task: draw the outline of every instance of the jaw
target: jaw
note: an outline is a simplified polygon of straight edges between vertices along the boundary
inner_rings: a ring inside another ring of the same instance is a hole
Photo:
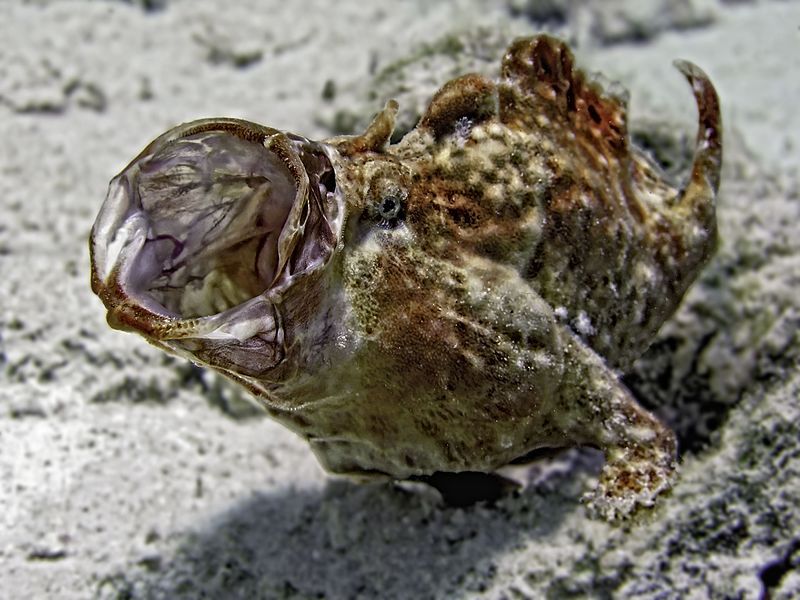
[[[341,231],[344,210],[326,146],[246,122],[227,119],[199,121],[179,126],[155,140],[113,180],[91,235],[92,287],[107,307],[111,326],[135,331],[156,342],[214,366],[239,368],[229,353],[237,346],[250,348],[248,356],[260,346],[264,356],[261,367],[278,360],[283,337],[279,306],[291,289],[329,263]],[[273,352],[264,352],[264,344],[274,346]]]

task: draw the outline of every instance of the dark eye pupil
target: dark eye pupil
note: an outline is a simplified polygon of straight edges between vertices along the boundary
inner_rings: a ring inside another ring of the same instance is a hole
[[[387,218],[392,218],[396,217],[399,211],[399,202],[394,198],[390,196],[383,199],[380,205],[380,212],[382,217]]]

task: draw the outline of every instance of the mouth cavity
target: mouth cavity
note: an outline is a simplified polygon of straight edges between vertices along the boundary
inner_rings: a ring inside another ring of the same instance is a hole
[[[150,315],[170,320],[195,320],[234,314],[254,303],[263,304],[263,296],[277,297],[300,276],[325,264],[334,249],[340,218],[333,169],[322,146],[304,139],[240,121],[204,121],[186,124],[161,136],[111,182],[108,196],[92,232],[93,267],[101,296],[108,306],[113,287],[128,306],[133,302]],[[219,329],[220,319],[215,317],[214,331]]]

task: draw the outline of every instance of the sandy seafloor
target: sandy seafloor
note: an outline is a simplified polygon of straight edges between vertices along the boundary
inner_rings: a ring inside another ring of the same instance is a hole
[[[3,0],[0,4],[0,598],[800,598],[800,292],[800,191],[797,172],[800,138],[800,2],[736,2],[534,2],[208,1],[89,2]],[[447,508],[434,491],[383,484],[359,485],[324,474],[304,442],[248,408],[239,391],[106,325],[103,307],[89,290],[87,236],[110,179],[150,140],[175,123],[212,115],[238,116],[315,138],[361,125],[391,94],[400,98],[409,124],[435,87],[467,68],[493,73],[508,39],[548,28],[574,42],[579,61],[631,90],[631,128],[679,178],[694,136],[694,104],[683,79],[669,64],[677,56],[695,61],[709,73],[722,99],[726,130],[726,162],[719,207],[721,249],[648,353],[625,379],[637,396],[678,430],[682,449],[682,474],[672,493],[638,521],[617,527],[588,518],[578,499],[598,474],[597,456],[576,450],[534,466],[520,476],[529,482],[523,490],[492,505]]]

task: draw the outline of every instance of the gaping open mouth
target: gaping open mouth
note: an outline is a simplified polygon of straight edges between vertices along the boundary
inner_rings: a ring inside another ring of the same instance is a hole
[[[156,320],[200,322],[214,320],[193,333],[210,332],[258,298],[286,289],[295,279],[325,264],[333,251],[341,222],[333,169],[322,145],[254,124],[230,119],[198,121],[181,126],[159,137],[111,182],[109,192],[91,235],[93,286],[110,311],[121,304],[135,308],[137,322],[145,315]]]

